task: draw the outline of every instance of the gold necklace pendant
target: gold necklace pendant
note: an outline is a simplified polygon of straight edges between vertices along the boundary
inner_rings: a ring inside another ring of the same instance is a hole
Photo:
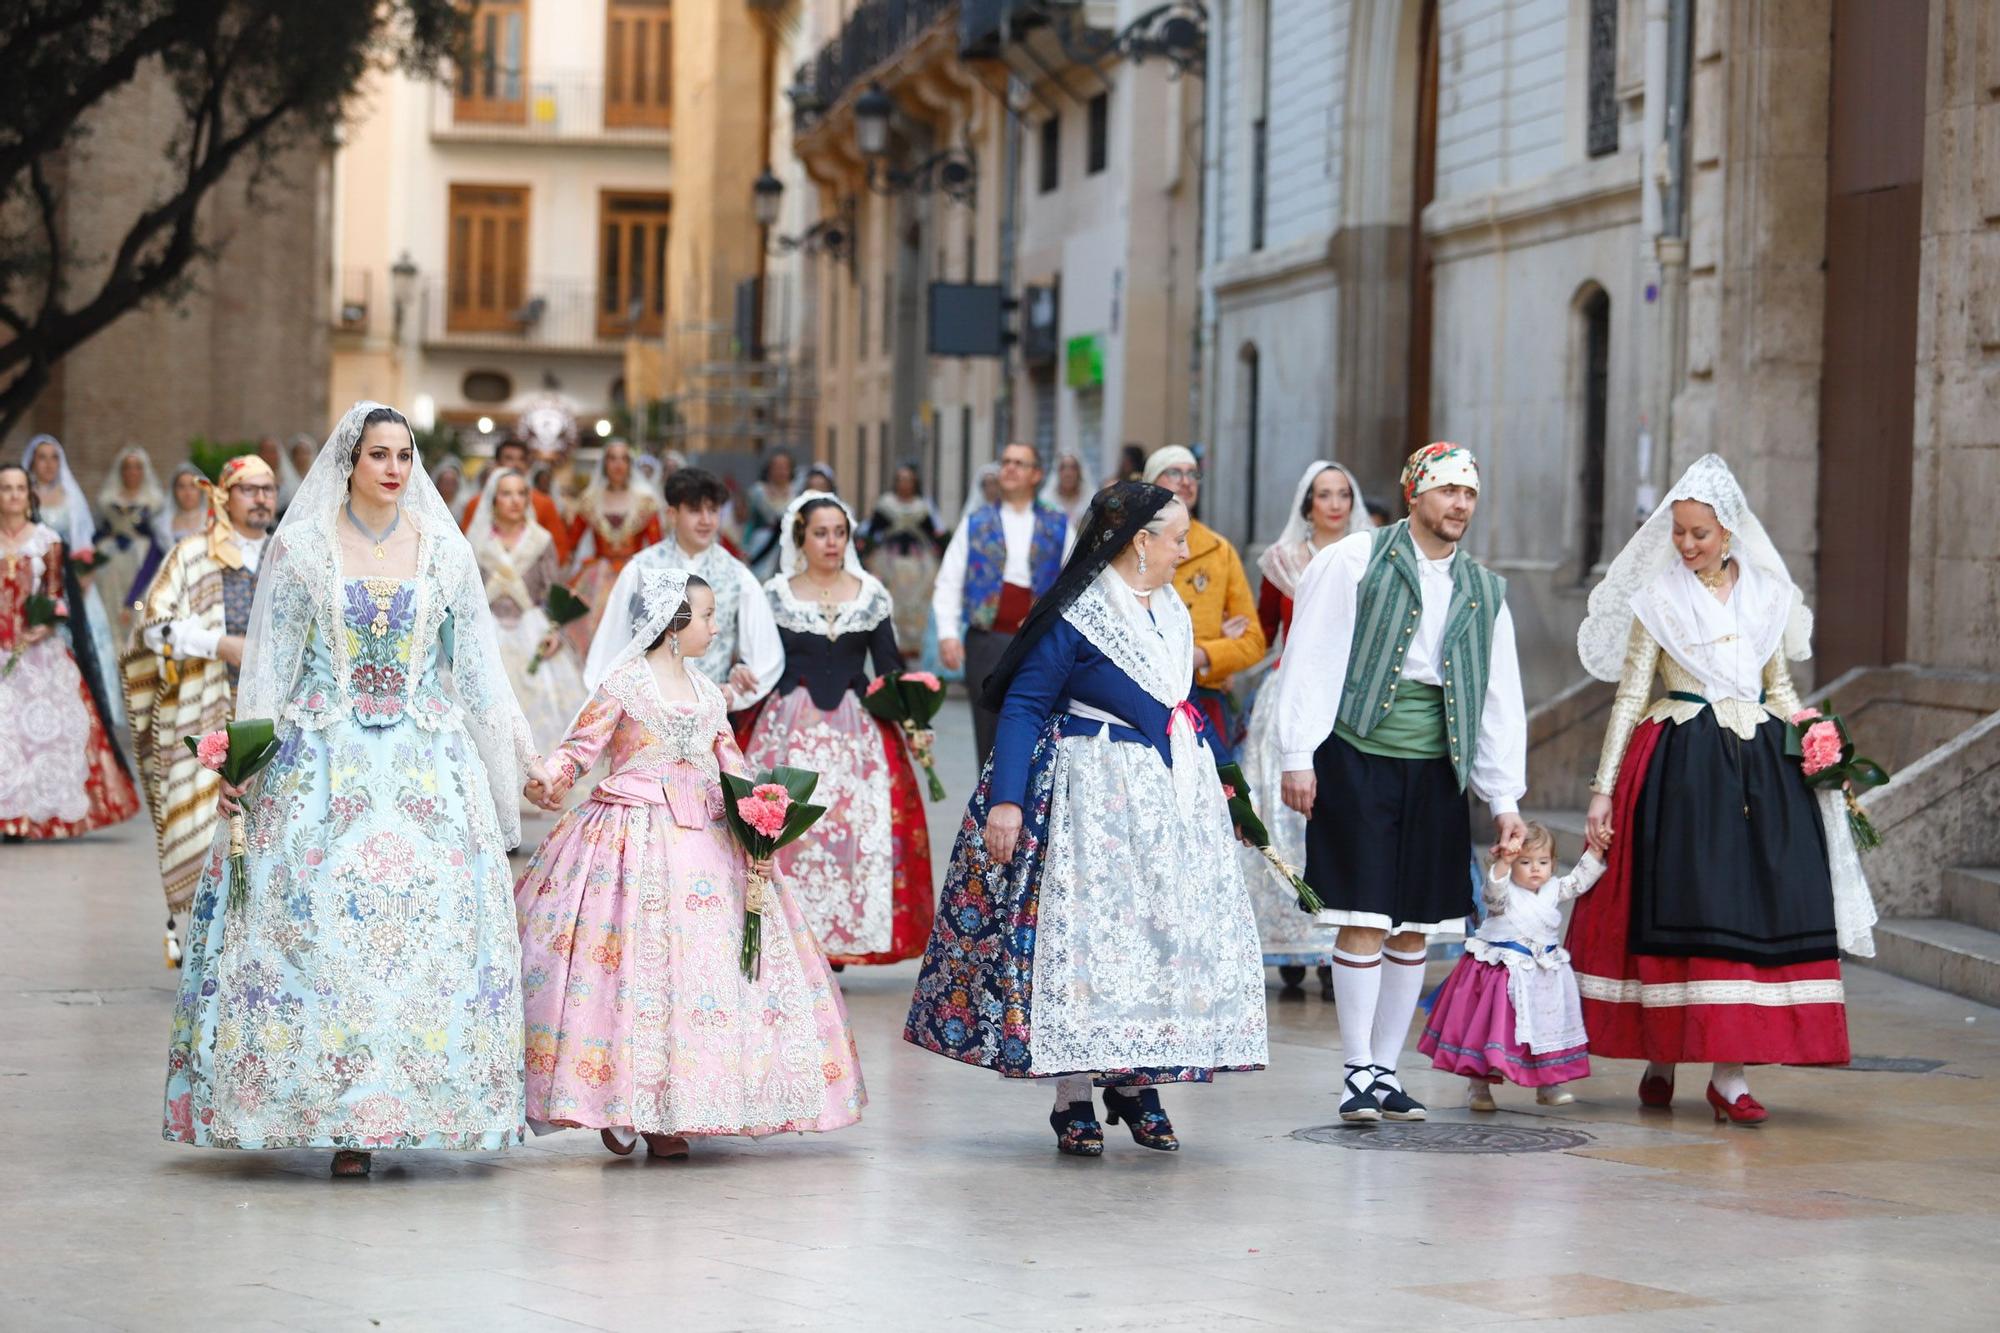
[[[1713,571],[1694,570],[1696,578],[1709,590],[1719,590],[1725,586],[1727,578],[1727,561],[1719,563]]]
[[[373,555],[376,560],[380,561],[386,559],[386,554],[385,547],[379,543],[373,547]]]

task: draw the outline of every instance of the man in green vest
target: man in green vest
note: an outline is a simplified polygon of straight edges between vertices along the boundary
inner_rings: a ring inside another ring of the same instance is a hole
[[[1436,442],[1411,455],[1401,477],[1410,517],[1395,524],[1349,536],[1320,552],[1300,580],[1276,705],[1285,803],[1308,817],[1306,878],[1328,907],[1320,920],[1338,927],[1333,974],[1344,1066],[1344,1121],[1424,1120],[1427,1110],[1402,1087],[1395,1070],[1423,986],[1427,944],[1432,937],[1461,934],[1471,891],[1472,843],[1466,789],[1486,801],[1494,818],[1497,848],[1518,849],[1524,834],[1517,803],[1525,792],[1526,723],[1513,623],[1505,602],[1506,583],[1458,548],[1479,501],[1479,473],[1469,449]]]

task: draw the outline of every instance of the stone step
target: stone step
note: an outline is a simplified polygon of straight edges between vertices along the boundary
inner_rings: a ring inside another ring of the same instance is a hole
[[[1920,918],[1889,918],[1878,922],[1874,934],[1876,953],[1871,965],[1894,975],[1990,1005],[2000,1004],[2000,933],[1959,921],[1936,917]]]
[[[1941,891],[1940,915],[1946,918],[2000,933],[2000,868],[1984,867],[1954,867],[1943,870],[1940,877]]]

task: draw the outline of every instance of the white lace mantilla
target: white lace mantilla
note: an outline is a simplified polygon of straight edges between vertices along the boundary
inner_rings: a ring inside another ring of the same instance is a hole
[[[887,589],[875,577],[864,572],[856,575],[862,587],[854,598],[838,604],[831,626],[819,604],[805,601],[794,594],[787,575],[775,575],[764,584],[778,626],[796,633],[824,635],[833,639],[849,633],[869,633],[892,614],[893,604]]]
[[[649,739],[645,747],[625,761],[624,768],[684,763],[695,767],[710,779],[720,779],[720,766],[715,753],[716,737],[726,730],[726,704],[718,687],[698,672],[688,672],[698,699],[692,706],[667,702],[649,663],[643,658],[633,659],[609,676],[601,688],[644,727]]]
[[[1718,600],[1684,565],[1668,567],[1634,597],[1632,609],[1661,648],[1701,682],[1705,696],[1713,702],[1732,699],[1756,702],[1763,691],[1764,666],[1778,650],[1790,612],[1791,588],[1746,565],[1740,566],[1738,580],[1726,602]]]
[[[1063,612],[1063,617],[1154,699],[1170,709],[1188,698],[1193,678],[1193,643],[1191,619],[1178,594],[1169,586],[1154,590],[1143,602],[1116,571],[1108,568]]]

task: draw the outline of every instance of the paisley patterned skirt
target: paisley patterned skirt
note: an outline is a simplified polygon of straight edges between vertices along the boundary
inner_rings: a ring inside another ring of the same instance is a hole
[[[966,810],[904,1036],[917,1046],[1015,1078],[1093,1073],[1102,1086],[1209,1080],[1215,1071],[1259,1069],[1268,1061],[1264,982],[1254,916],[1236,858],[1237,845],[1213,768],[1198,773],[1196,811],[1182,810],[1171,771],[1152,747],[1099,734],[1063,737],[1061,715],[1051,720],[1032,754],[1021,838],[1009,865],[993,864],[985,850],[982,831],[990,804],[990,768]]]

